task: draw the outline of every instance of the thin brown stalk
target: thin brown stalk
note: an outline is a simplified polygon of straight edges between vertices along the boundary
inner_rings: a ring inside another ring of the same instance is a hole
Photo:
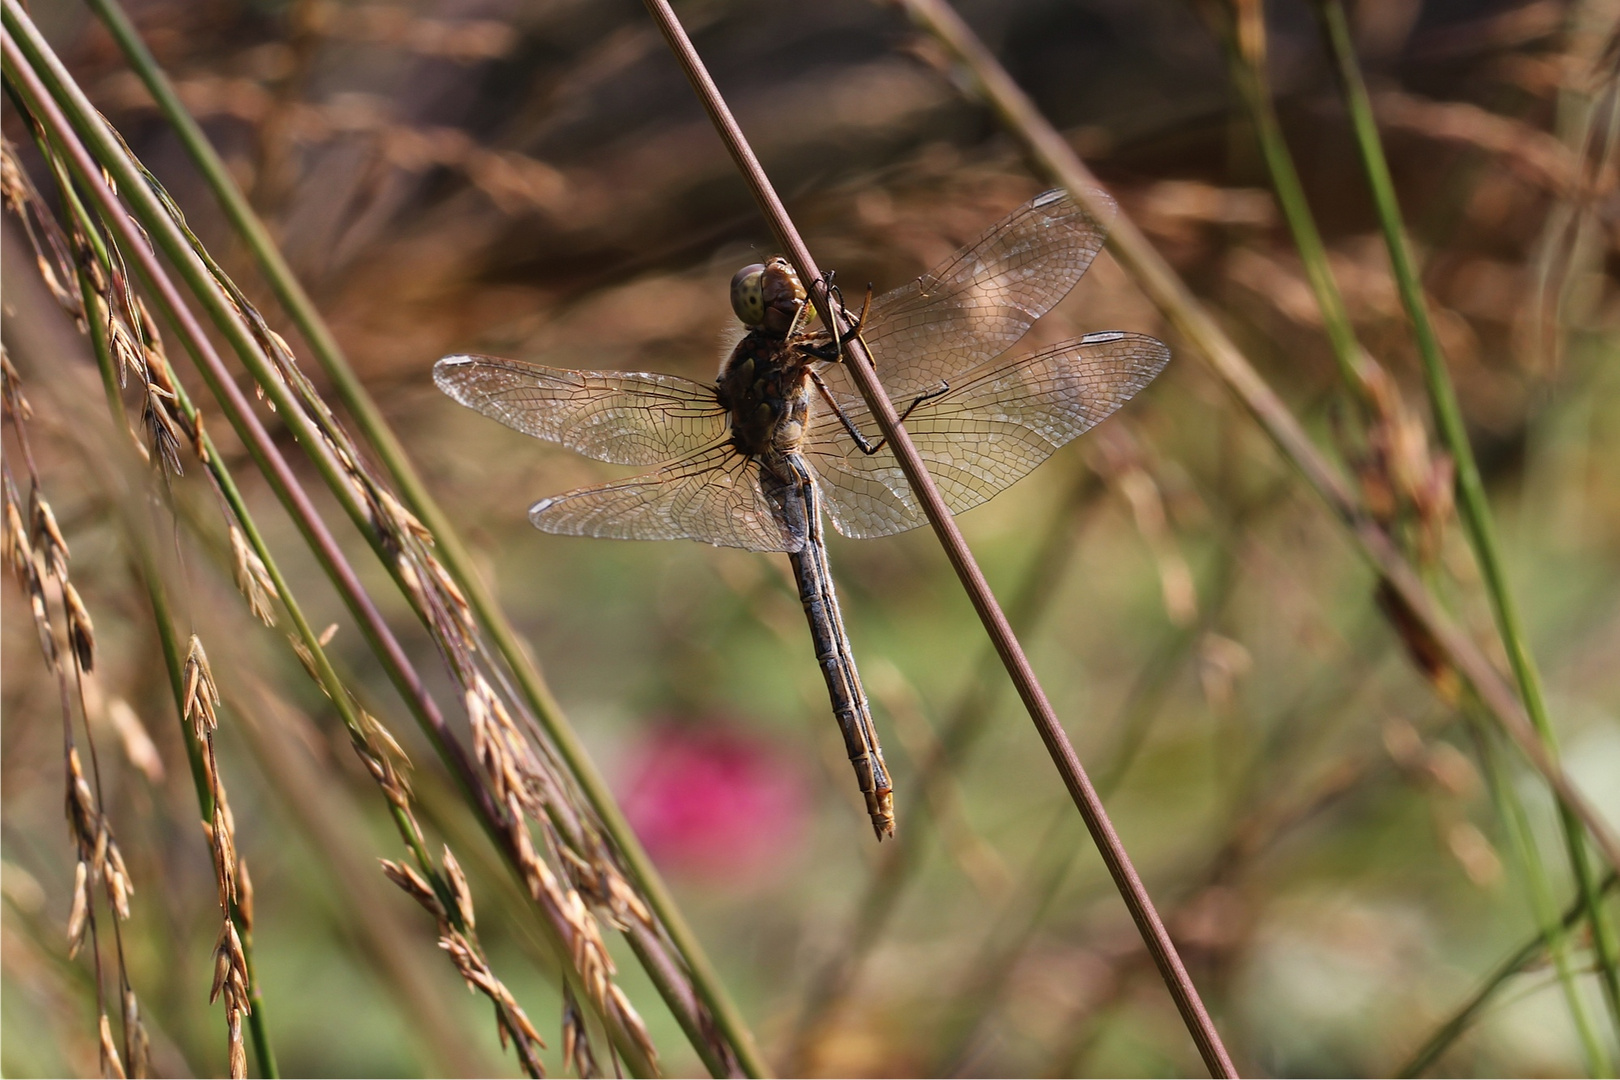
[[[1515,693],[1477,644],[1444,614],[1394,540],[1357,503],[1347,482],[1312,442],[1298,421],[1133,222],[1122,213],[1114,220],[1107,247],[1181,335],[1201,355],[1328,507],[1437,651],[1471,685],[1487,709],[1557,796],[1587,829],[1611,866],[1620,867],[1620,840],[1542,744]],[[1041,166],[1084,205],[1101,186],[1061,134],[1048,122],[969,27],[941,0],[901,0],[914,21],[935,37],[972,77],[992,109]]]
[[[863,343],[856,337],[846,343],[849,369],[895,455],[1019,693],[1044,744],[1090,832],[1212,1076],[1237,1075],[1217,1031],[1146,890],[1017,639],[918,454],[881,387]],[[844,341],[849,323],[833,302],[825,281],[724,100],[666,0],[647,0],[647,5],[799,275],[808,286],[817,311],[835,341]]]
[[[1054,819],[1028,868],[1024,881],[991,924],[949,1013],[948,1032],[927,1070],[932,1075],[957,1075],[991,1012],[987,1004],[996,1001],[1025,946],[1039,928],[1074,865],[1079,849],[1066,819]],[[1216,567],[1207,576],[1199,620],[1193,625],[1176,627],[1164,635],[1131,684],[1116,721],[1109,725],[1116,732],[1098,775],[1097,786],[1105,796],[1111,795],[1136,761],[1175,678],[1208,630],[1224,615],[1236,575],[1235,527],[1224,529],[1233,541],[1223,545]]]

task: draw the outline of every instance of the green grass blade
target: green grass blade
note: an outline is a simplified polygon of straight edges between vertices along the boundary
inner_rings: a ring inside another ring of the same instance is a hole
[[[1439,434],[1455,463],[1459,510],[1476,557],[1497,625],[1528,714],[1549,755],[1556,756],[1556,739],[1547,709],[1542,683],[1502,560],[1487,499],[1453,385],[1427,307],[1415,259],[1412,253],[1367,90],[1356,56],[1345,11],[1339,0],[1319,0],[1317,8],[1345,97],[1356,142],[1362,160],[1402,301],[1411,321]],[[1559,819],[1571,869],[1592,926],[1599,973],[1616,1031],[1620,1033],[1620,958],[1613,927],[1599,900],[1582,824],[1561,803]]]

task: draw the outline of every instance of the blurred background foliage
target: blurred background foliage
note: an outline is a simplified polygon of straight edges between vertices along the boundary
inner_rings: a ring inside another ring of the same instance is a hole
[[[619,543],[536,534],[523,513],[533,499],[618,474],[488,423],[436,393],[428,369],[439,355],[476,350],[564,367],[648,369],[710,379],[719,363],[729,275],[773,246],[746,190],[639,4],[572,0],[149,0],[130,14],[275,236],[455,521],[779,1070],[834,1075],[1197,1075],[1200,1062],[932,536],[830,543],[843,606],[896,777],[900,838],[913,875],[868,953],[856,947],[882,865],[849,777],[784,559],[686,543]],[[1243,1071],[1279,1075],[1382,1074],[1396,1069],[1536,927],[1480,765],[1478,734],[1414,664],[1375,601],[1373,577],[1296,476],[1199,362],[1181,354],[1122,414],[961,523],[994,588],[1022,617],[1026,646]],[[1563,173],[1583,154],[1575,112],[1620,12],[1613,0],[1363,0],[1352,12],[1390,158],[1570,774],[1620,828],[1620,223],[1612,172],[1573,244]],[[287,1075],[477,1074],[515,1069],[414,907],[373,869],[398,843],[332,712],[281,645],[242,612],[225,565],[187,548],[185,607],[202,627],[232,715],[218,741],[257,895],[257,965]],[[1326,447],[1345,423],[1334,360],[1216,34],[1180,0],[1018,0],[959,7]],[[822,266],[883,291],[916,275],[1042,187],[1014,146],[898,11],[852,0],[806,6],[705,0],[681,14]],[[205,1002],[217,916],[210,867],[147,614],[79,425],[106,422],[101,401],[33,393],[39,460],[99,634],[107,805],[139,891],[129,959],[163,1072],[222,1073],[224,1048]],[[40,666],[24,598],[6,588],[3,626],[4,1070],[9,1076],[97,1072],[89,969],[64,957],[73,857],[64,842],[56,687]],[[1271,75],[1285,132],[1361,339],[1426,417],[1416,356],[1315,21],[1302,3],[1268,9]],[[76,0],[35,0],[31,12],[96,103],[183,207],[192,229],[304,354],[112,39]],[[499,862],[417,730],[398,719],[423,816],[467,864],[491,961],[557,1051],[555,965],[529,933]],[[1565,1074],[1589,1069],[1554,973],[1538,963],[1511,979],[1437,1066],[1457,1075]],[[350,683],[385,716],[400,713],[390,687],[230,433],[215,426],[262,521]],[[91,372],[88,352],[50,306],[7,219],[6,337],[27,386],[41,361]],[[1115,328],[1177,339],[1108,254],[1035,333],[1044,341]],[[1440,541],[1437,591],[1494,657],[1501,649],[1464,537],[1453,521]],[[614,943],[624,981],[674,1074],[702,1071],[629,953]],[[1545,788],[1513,763],[1504,779],[1522,791],[1561,906],[1573,895]],[[915,780],[944,730],[977,713],[984,721],[929,801]],[[437,657],[402,608],[388,613],[442,693]],[[1590,979],[1588,1001],[1612,1060],[1615,1032]],[[54,355],[25,357],[13,334],[62,343]],[[173,492],[182,511],[209,498],[189,475]]]

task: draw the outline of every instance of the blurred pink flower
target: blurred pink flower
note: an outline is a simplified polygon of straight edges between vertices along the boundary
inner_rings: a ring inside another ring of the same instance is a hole
[[[723,723],[666,722],[651,729],[629,755],[624,812],[654,859],[669,867],[701,875],[755,873],[771,869],[798,847],[805,815],[805,796],[799,774],[766,743]]]

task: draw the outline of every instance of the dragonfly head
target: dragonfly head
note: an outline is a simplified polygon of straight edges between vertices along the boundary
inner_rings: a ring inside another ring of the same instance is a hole
[[[731,298],[734,311],[740,320],[751,329],[761,329],[778,336],[785,336],[792,328],[806,299],[806,293],[791,265],[782,256],[775,256],[766,263],[746,266],[735,275],[731,284]]]

